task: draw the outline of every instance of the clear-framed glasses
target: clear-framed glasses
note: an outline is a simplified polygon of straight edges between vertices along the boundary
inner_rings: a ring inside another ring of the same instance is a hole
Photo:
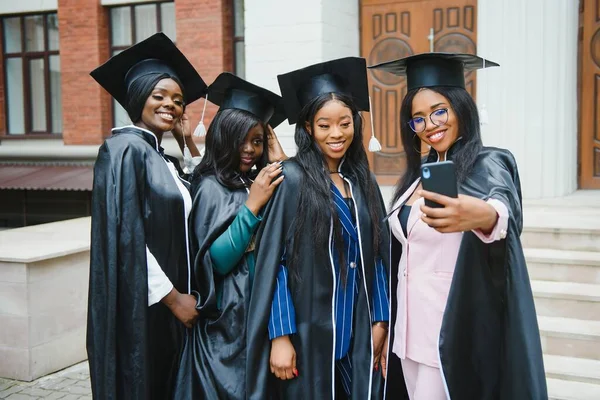
[[[429,116],[430,121],[436,126],[441,126],[447,123],[448,119],[448,108],[442,108],[436,110],[432,112]],[[419,133],[423,132],[426,128],[426,121],[425,117],[416,117],[409,120],[409,126],[415,133]]]

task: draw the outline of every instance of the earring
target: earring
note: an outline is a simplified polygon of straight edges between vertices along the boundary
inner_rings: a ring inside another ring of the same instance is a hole
[[[422,152],[421,147],[422,141],[417,137],[416,132],[413,136],[413,149],[422,156],[422,155],[426,153]],[[419,148],[417,150],[417,147],[415,145],[415,138],[417,138],[419,144]]]

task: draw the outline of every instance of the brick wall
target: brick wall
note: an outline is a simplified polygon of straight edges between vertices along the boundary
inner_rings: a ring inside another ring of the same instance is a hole
[[[109,52],[108,11],[100,5],[100,1],[58,0],[58,9],[62,86],[63,128],[63,137],[65,144],[99,144],[110,133],[111,123],[111,109],[109,95],[90,77],[89,72],[108,59]]]
[[[177,45],[195,67],[207,84],[211,83],[222,71],[233,71],[232,16],[232,5],[230,0],[175,0],[177,37]],[[199,100],[188,107],[187,112],[190,116],[194,129],[202,113],[203,100]],[[204,122],[207,128],[218,107],[208,104]]]
[[[63,118],[63,140],[66,145],[85,145],[100,144],[109,133],[112,126],[112,114],[111,97],[88,75],[91,71],[109,58],[109,10],[101,5],[101,0],[58,0],[58,8]],[[177,37],[177,44],[208,84],[212,83],[218,74],[224,71],[233,71],[232,8],[231,0],[175,0]],[[6,132],[4,99],[4,80],[0,31],[0,136]],[[194,129],[200,118],[204,100],[199,100],[188,108]],[[209,103],[205,123],[207,128],[218,107]]]

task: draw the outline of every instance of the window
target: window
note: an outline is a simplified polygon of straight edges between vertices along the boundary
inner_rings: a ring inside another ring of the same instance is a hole
[[[153,3],[131,5],[112,7],[110,10],[110,31],[111,55],[115,55],[134,44],[139,42],[160,31],[164,32],[171,40],[176,41],[175,7],[173,2],[155,2]],[[113,100],[113,122],[114,126],[122,126],[130,124],[131,122],[126,112],[120,104]]]
[[[244,30],[245,29],[244,22],[244,0],[233,0],[233,37],[234,71],[236,75],[242,78],[245,78],[245,53]]]
[[[57,13],[42,14],[15,16],[2,18],[2,28],[4,39],[4,63],[6,90],[5,99],[8,133],[12,135],[62,133],[61,80]]]

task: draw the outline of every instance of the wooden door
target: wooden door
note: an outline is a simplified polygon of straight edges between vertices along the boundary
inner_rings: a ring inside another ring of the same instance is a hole
[[[447,52],[476,53],[476,0],[361,0],[361,53],[369,65],[393,59],[431,51]],[[400,138],[399,117],[400,106],[406,91],[406,79],[379,70],[369,70],[369,82],[375,133],[382,146],[382,151],[369,156],[372,169],[377,176],[380,183],[388,185],[396,183],[406,168],[405,155]],[[467,74],[467,88],[471,94],[475,94],[475,73]],[[365,143],[367,144],[371,134],[370,126],[365,125]]]
[[[581,0],[582,30],[580,40],[580,86],[579,111],[580,115],[579,148],[579,186],[583,189],[600,189],[600,0]]]

